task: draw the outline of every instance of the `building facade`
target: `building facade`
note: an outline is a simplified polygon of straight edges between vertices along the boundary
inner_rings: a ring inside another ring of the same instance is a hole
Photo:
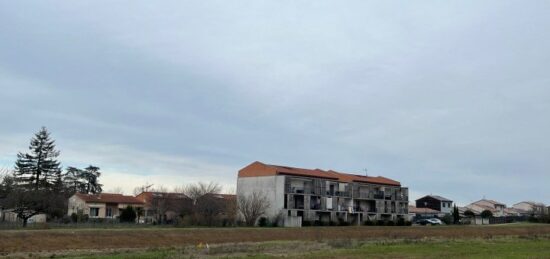
[[[416,207],[419,208],[428,208],[434,210],[435,210],[444,214],[451,214],[452,212],[452,205],[453,201],[449,199],[436,195],[427,195],[423,197],[416,200]]]
[[[115,219],[119,216],[121,211],[128,206],[131,206],[135,208],[143,208],[144,202],[132,196],[127,196],[119,194],[111,194],[107,193],[95,194],[87,194],[77,193],[69,198],[68,205],[68,216],[72,215],[73,213],[81,215],[88,215],[89,218],[98,218]]]
[[[501,217],[506,216],[505,210],[507,206],[503,203],[498,202],[493,200],[483,199],[478,201],[477,201],[470,204],[466,206],[466,208],[474,213],[474,214],[479,215],[485,210],[491,211],[494,217]]]
[[[528,215],[534,215],[534,216],[546,214],[546,209],[545,204],[531,201],[524,201],[514,204],[512,207],[516,209],[522,210],[526,212],[525,214]]]
[[[373,221],[382,220],[389,221],[406,220],[408,216],[408,188],[402,187],[399,182],[380,176],[374,177],[342,173],[330,170],[308,169],[265,164],[260,162],[254,162],[239,171],[237,186],[237,196],[249,195],[255,192],[264,193],[270,205],[265,216],[286,226],[301,226],[303,222],[346,222],[350,224],[360,224],[366,221]]]

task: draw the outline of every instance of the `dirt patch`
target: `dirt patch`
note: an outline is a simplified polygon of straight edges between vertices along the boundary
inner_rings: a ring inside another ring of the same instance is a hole
[[[300,228],[233,228],[193,229],[179,228],[169,229],[165,228],[157,229],[117,229],[61,230],[24,230],[0,231],[0,253],[4,255],[15,253],[46,252],[70,250],[95,249],[103,250],[124,248],[131,249],[140,248],[181,247],[203,243],[213,244],[232,243],[244,243],[283,240],[291,241],[296,240],[311,241],[351,239],[362,240],[391,239],[453,238],[489,238],[503,236],[536,237],[550,234],[550,225],[529,225],[525,226],[494,227],[490,226],[477,227],[469,226],[431,227],[322,227]]]

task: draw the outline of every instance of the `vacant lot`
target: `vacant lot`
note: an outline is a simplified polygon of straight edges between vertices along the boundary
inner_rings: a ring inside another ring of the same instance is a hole
[[[267,242],[212,245],[209,249],[193,247],[172,248],[92,253],[56,255],[83,258],[221,258],[278,258],[282,257],[302,259],[335,258],[550,258],[550,239],[543,237],[531,238],[507,237],[498,237],[489,239],[443,239],[399,240],[384,240],[370,241],[348,240],[308,241],[271,241]]]
[[[201,243],[208,243],[213,249],[238,246],[244,243],[270,242],[293,241],[288,243],[295,246],[301,244],[299,249],[313,247],[311,251],[323,250],[322,244],[338,249],[338,244],[345,246],[342,251],[331,249],[331,252],[340,253],[345,257],[354,257],[354,253],[364,257],[364,252],[375,251],[383,252],[384,246],[380,246],[380,242],[386,242],[404,251],[419,246],[409,246],[418,243],[428,247],[449,246],[461,241],[464,247],[470,247],[481,242],[471,240],[482,240],[486,243],[495,240],[502,243],[489,244],[508,248],[511,244],[530,248],[534,244],[547,252],[550,233],[550,225],[508,225],[506,226],[479,226],[413,227],[322,227],[300,228],[188,228],[169,228],[125,229],[31,230],[0,231],[0,254],[5,255],[18,255],[62,253],[78,250],[83,251],[108,251],[113,252],[124,249],[140,253],[154,249],[160,249],[160,253],[169,253],[184,247],[194,247]],[[282,251],[292,251],[287,248],[281,248]],[[345,247],[354,243],[354,247]]]

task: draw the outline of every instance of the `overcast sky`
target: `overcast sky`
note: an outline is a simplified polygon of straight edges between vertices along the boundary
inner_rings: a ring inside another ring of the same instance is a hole
[[[550,203],[550,32],[550,2],[546,1],[295,1],[20,1],[0,0],[0,167],[13,167],[17,152],[26,150],[33,134],[44,125],[50,130],[61,152],[62,166],[98,165],[104,173],[100,180],[107,190],[120,186],[130,195],[134,187],[147,182],[172,187],[198,181],[218,181],[230,190],[235,188],[237,171],[253,161],[309,168],[321,168],[354,173],[387,176],[409,187],[413,199],[425,194],[437,194],[465,204],[485,197],[512,204],[526,199]]]

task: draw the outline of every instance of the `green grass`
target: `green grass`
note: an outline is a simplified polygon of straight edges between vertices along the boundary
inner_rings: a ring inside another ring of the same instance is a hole
[[[313,259],[324,258],[550,258],[550,237],[517,238],[516,236],[490,239],[435,239],[413,240],[389,240],[369,241],[347,240],[334,240],[323,242],[298,242],[282,241],[255,243],[218,245],[211,247],[209,251],[195,247],[155,249],[142,251],[120,251],[109,254],[76,256],[80,258],[209,258],[279,258],[283,256],[287,258]]]

